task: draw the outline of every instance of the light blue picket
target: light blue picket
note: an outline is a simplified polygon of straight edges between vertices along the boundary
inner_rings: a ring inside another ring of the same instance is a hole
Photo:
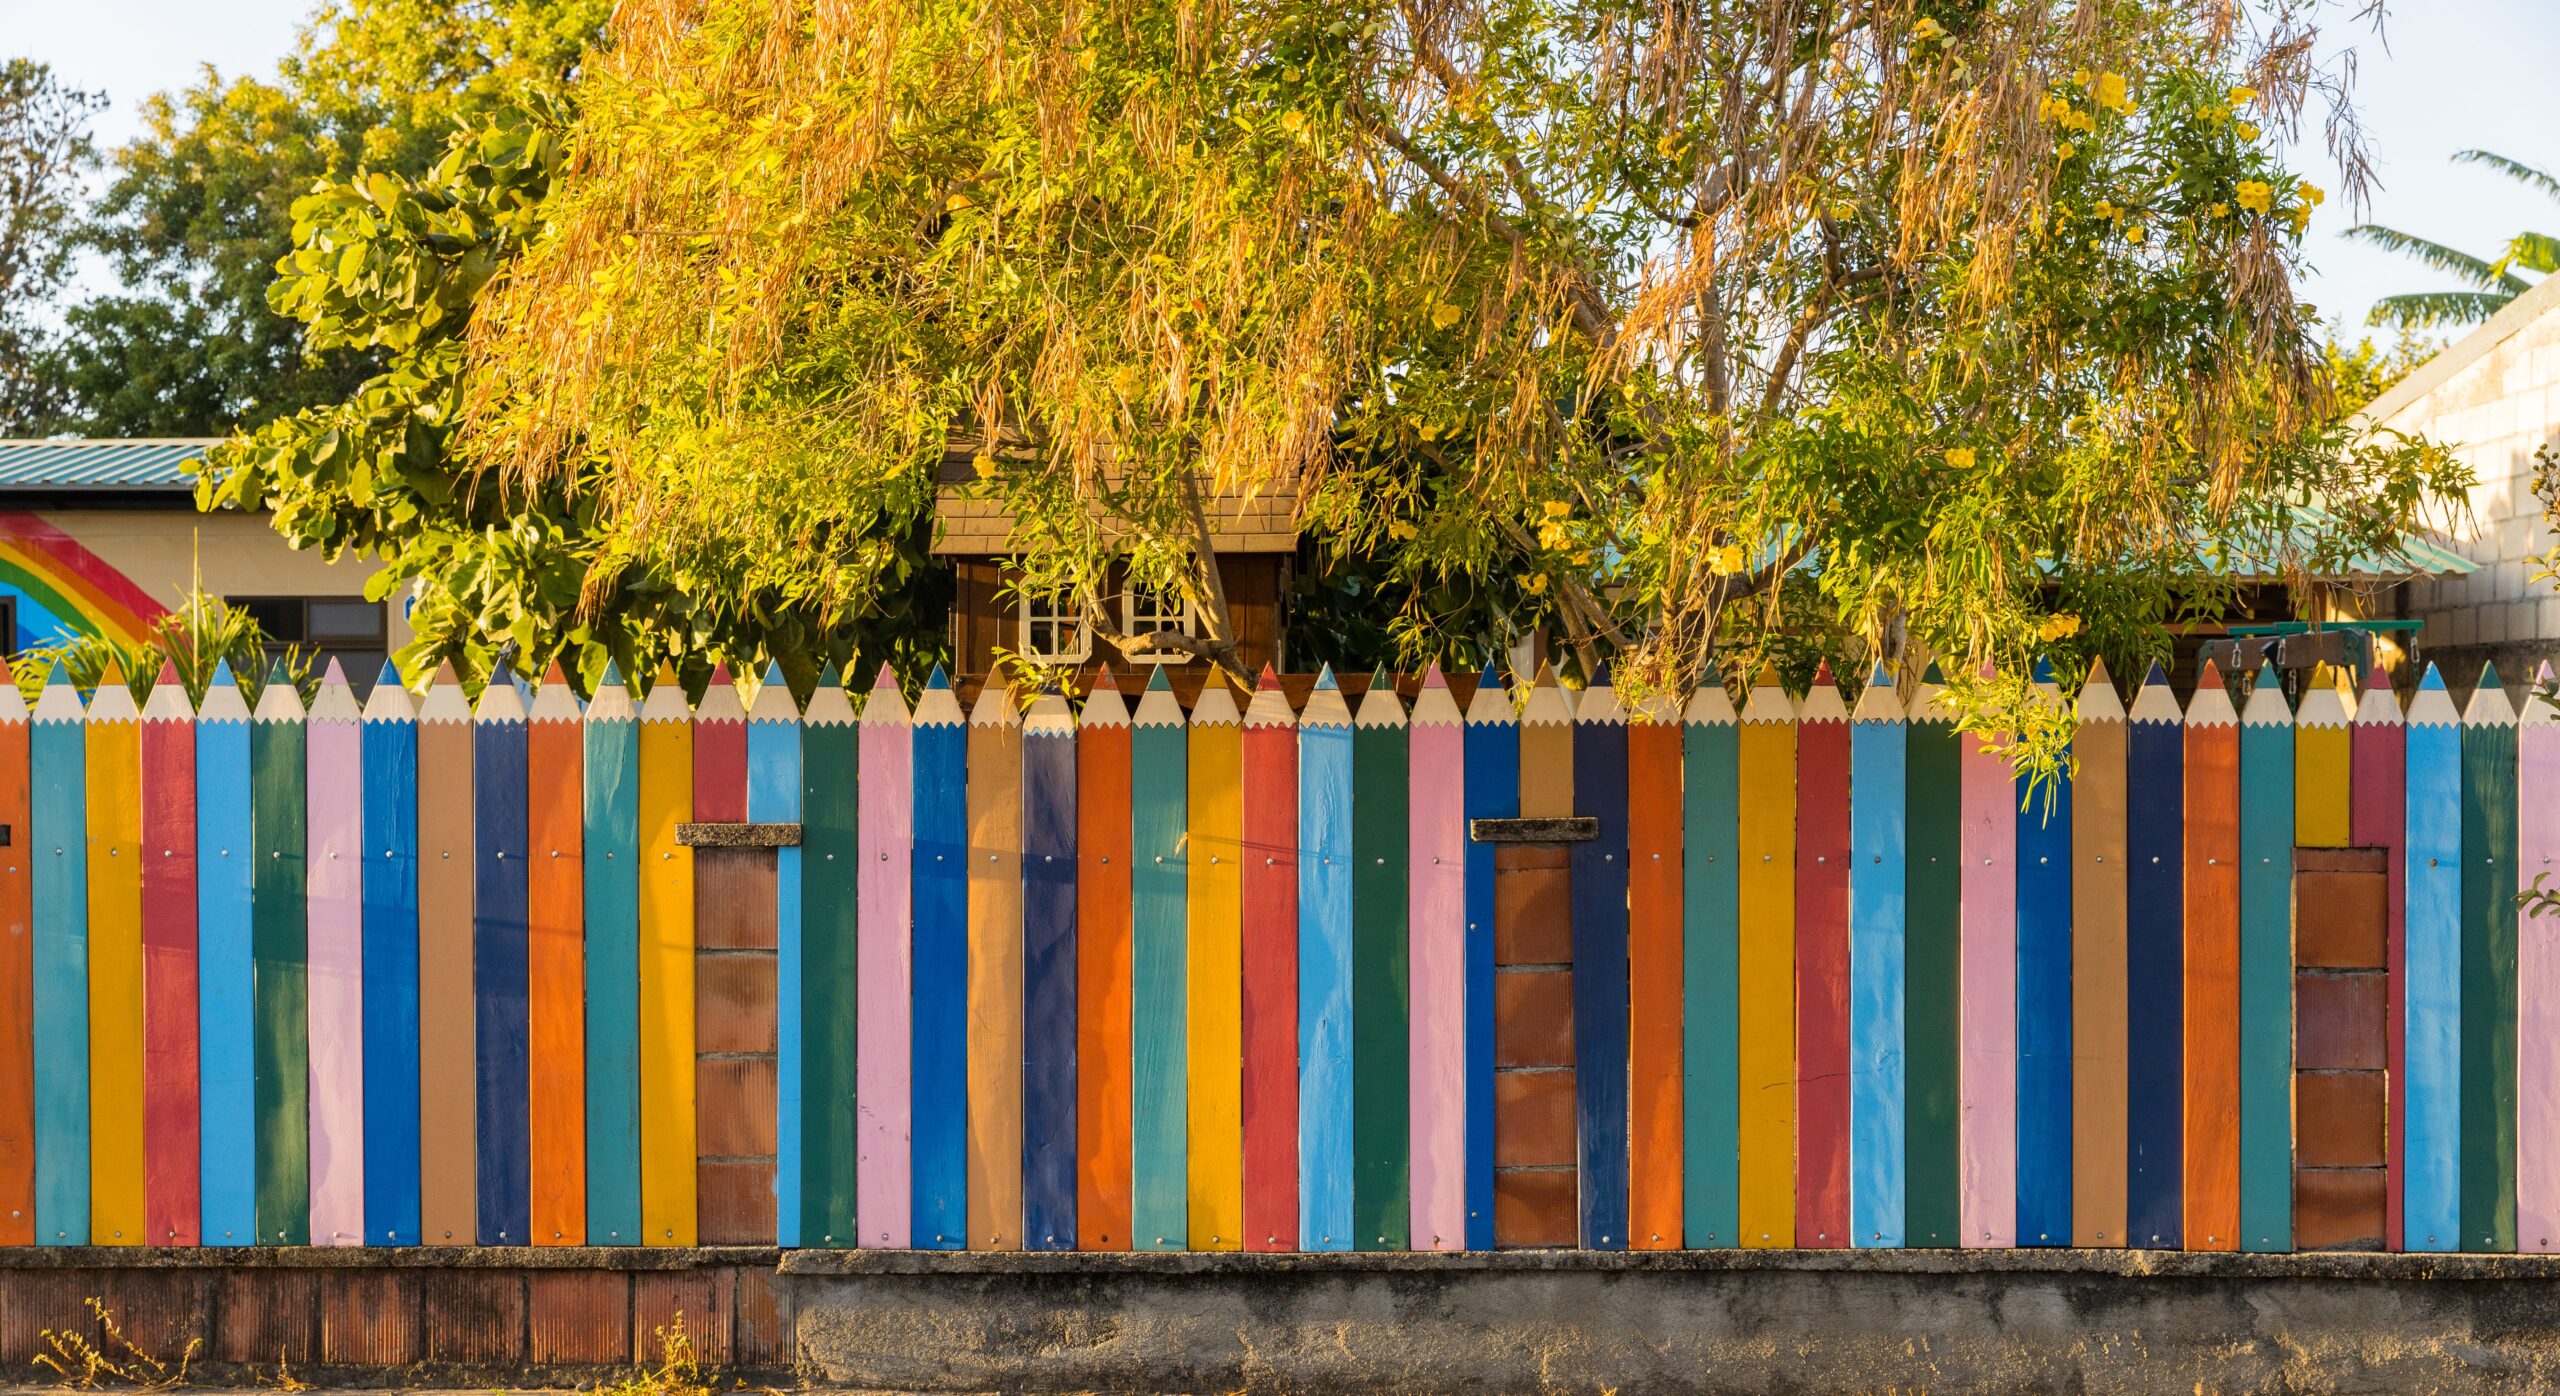
[[[81,1245],[90,1242],[90,1062],[87,947],[87,865],[85,713],[78,694],[58,660],[34,709],[30,748],[32,906],[34,951],[32,1044],[37,1067],[34,1116],[36,1237],[43,1245]]]
[[[802,927],[801,848],[783,847],[776,850],[777,1116],[775,1189],[778,1245],[788,1247],[801,1245],[802,1200]],[[798,824],[801,820],[803,762],[799,713],[779,666],[769,665],[747,718],[747,819],[756,823]]]
[[[2409,711],[2406,743],[2405,1078],[2404,1250],[2453,1252],[2460,1248],[2461,1105],[2461,909],[2462,905],[2461,732],[2459,716],[2436,668],[2429,664]]]
[[[1353,1241],[1351,999],[1353,979],[1351,851],[1354,736],[1351,715],[1328,665],[1300,717],[1299,790],[1300,1119],[1301,1247],[1311,1251],[1348,1251]]]
[[[1881,662],[1875,666],[1855,712],[1852,726],[1850,915],[1852,1092],[1852,1238],[1858,1247],[1898,1247],[1905,1244],[1905,835],[1907,738],[1904,709]]]

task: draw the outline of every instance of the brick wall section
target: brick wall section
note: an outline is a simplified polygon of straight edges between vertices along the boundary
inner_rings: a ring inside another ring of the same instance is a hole
[[[774,853],[766,849],[703,849],[696,853],[697,1186],[699,1238],[704,1245],[771,1245],[776,1239],[777,1000]]]
[[[1495,997],[1495,1240],[1502,1247],[1566,1247],[1578,1239],[1569,867],[1567,850],[1553,845],[1505,845],[1496,850]]]
[[[278,1377],[456,1383],[593,1380],[659,1362],[678,1318],[701,1363],[739,1376],[780,1375],[795,1357],[774,1278],[774,1252],[657,1252],[636,1270],[633,1251],[441,1247],[395,1251],[174,1251],[78,1249],[46,1254],[44,1266],[0,1268],[0,1384],[27,1386],[56,1379],[33,1360],[51,1351],[43,1332],[77,1336],[131,1369],[143,1353],[173,1369],[193,1343],[192,1374],[206,1380],[274,1384]],[[109,1339],[87,1301],[98,1299],[130,1348]]]
[[[2295,910],[2295,1221],[2297,1249],[2380,1249],[2385,1225],[2387,1173],[2385,1122],[2387,1095],[2387,877],[2383,853],[2373,849],[2303,850],[2296,853]]]

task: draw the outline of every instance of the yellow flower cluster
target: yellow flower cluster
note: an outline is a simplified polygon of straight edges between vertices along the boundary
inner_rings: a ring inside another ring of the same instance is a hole
[[[2120,74],[2109,72],[2099,75],[2095,88],[2096,99],[2099,105],[2122,115],[2132,113],[2133,107],[2126,79]]]
[[[2066,130],[2089,131],[2094,129],[2095,121],[2091,114],[2074,106],[2070,99],[2058,91],[2049,91],[2039,100],[2038,119]]]
[[[1740,546],[1728,544],[1718,549],[1712,558],[1711,569],[1718,576],[1738,576],[1746,570],[1747,562],[1744,551]]]
[[[2048,643],[2067,638],[2077,633],[2081,627],[2080,617],[2067,613],[2056,613],[2046,617],[2038,629],[2039,638]]]
[[[1949,466],[1959,470],[1970,470],[1974,468],[1977,458],[1976,453],[1971,447],[1951,447],[1944,452],[1944,459]]]
[[[2255,180],[2243,180],[2236,186],[2236,199],[2242,208],[2263,214],[2271,211],[2273,191],[2267,182]]]

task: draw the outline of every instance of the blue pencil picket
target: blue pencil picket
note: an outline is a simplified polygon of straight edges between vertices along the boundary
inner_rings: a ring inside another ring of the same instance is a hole
[[[1853,713],[1851,745],[1851,827],[1850,910],[1852,1097],[1852,1240],[1858,1247],[1898,1247],[1905,1244],[1905,828],[1907,741],[1905,713],[1891,677],[1879,661]]]
[[[1352,717],[1328,665],[1300,715],[1299,805],[1301,1246],[1314,1251],[1350,1250],[1352,1243],[1352,1009],[1351,862],[1353,739]]]
[[[253,952],[252,941],[253,866],[243,839],[252,819],[250,711],[226,661],[219,664],[199,708],[196,746],[200,1065],[203,1236],[209,1246],[246,1246],[255,1241]]]
[[[2155,663],[2130,709],[2126,759],[2127,889],[2127,1245],[2176,1249],[2183,1239],[2184,1019],[2184,717],[2163,669]]]
[[[1076,723],[1065,697],[1052,686],[1038,694],[1022,723],[1024,1034],[1022,1149],[1023,1239],[1029,1250],[1074,1250],[1077,1236],[1076,1059],[1077,885]]]
[[[1574,1028],[1580,1237],[1584,1248],[1626,1250],[1629,1209],[1628,1079],[1629,1025],[1627,857],[1627,734],[1623,711],[1603,669],[1583,691],[1575,710],[1573,771],[1575,812],[1597,821],[1597,837],[1571,846]]]
[[[588,1236],[594,1245],[636,1245],[641,1235],[639,1100],[638,835],[639,715],[617,668],[609,662],[584,713],[583,802],[587,1077],[586,1097]]]
[[[1469,839],[1465,846],[1466,981],[1465,1038],[1466,1123],[1465,1150],[1466,1248],[1489,1251],[1494,1245],[1495,1012],[1494,936],[1496,919],[1495,845]],[[1483,673],[1465,711],[1464,812],[1468,820],[1510,818],[1518,814],[1518,731],[1511,702],[1498,673]]]
[[[2024,789],[2017,823],[2017,1245],[2068,1245],[2072,1234],[2072,986],[2071,919],[2072,785],[2066,767],[2041,788]],[[2051,664],[2040,658],[2034,676],[2037,689],[2052,703],[2061,703]]]
[[[914,1244],[921,1249],[963,1249],[968,1235],[966,1174],[967,1088],[967,976],[968,838],[966,717],[941,667],[935,666],[913,711],[913,840],[912,1195]]]
[[[501,666],[484,689],[474,720],[474,1035],[476,1051],[476,1168],[479,1240],[484,1245],[525,1244],[530,1236],[530,1167],[527,908],[528,786],[525,710],[521,696]]]
[[[2463,876],[2461,722],[2440,673],[2430,663],[2408,710],[2406,739],[2405,1076],[2404,1250],[2447,1252],[2460,1250],[2462,929]]]
[[[803,849],[793,846],[776,849],[776,1153],[775,1182],[777,1245],[788,1247],[802,1245],[803,1188],[802,1102],[805,1024],[802,1009],[804,960],[802,908]],[[747,817],[750,822],[795,825],[802,823],[804,782],[801,716],[778,664],[769,664],[747,716]]]
[[[89,1040],[87,926],[85,709],[65,670],[57,660],[35,706],[30,743],[32,902],[35,941],[32,1040],[36,1063],[35,1186],[37,1240],[45,1245],[84,1245],[90,1242]]]

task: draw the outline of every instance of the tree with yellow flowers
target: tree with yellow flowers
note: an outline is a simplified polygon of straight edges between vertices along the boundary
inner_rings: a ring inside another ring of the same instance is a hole
[[[2024,0],[1410,0],[1396,4],[1253,0],[867,0],[623,0],[606,46],[582,65],[543,224],[475,301],[448,419],[456,466],[528,497],[570,489],[588,603],[636,572],[677,581],[698,634],[735,641],[778,605],[856,625],[911,583],[891,539],[928,524],[945,455],[1011,514],[1025,589],[1086,595],[1116,566],[1199,604],[1207,657],[1232,665],[1232,633],[1208,570],[1204,499],[1247,492],[1293,501],[1313,577],[1351,577],[1407,658],[1452,655],[1490,634],[1550,632],[1574,662],[1636,685],[1683,685],[1747,642],[1818,626],[1851,647],[1999,662],[2157,651],[2171,621],[2228,597],[2234,560],[2296,571],[2391,546],[2462,474],[2424,444],[2343,436],[2293,287],[2304,226],[2321,197],[2272,148],[2313,99],[2308,3]],[[242,500],[306,488],[290,444],[260,458]],[[1991,712],[2024,687],[1966,681],[1964,703]],[[2293,506],[2318,497],[2323,524],[2297,529]]]

